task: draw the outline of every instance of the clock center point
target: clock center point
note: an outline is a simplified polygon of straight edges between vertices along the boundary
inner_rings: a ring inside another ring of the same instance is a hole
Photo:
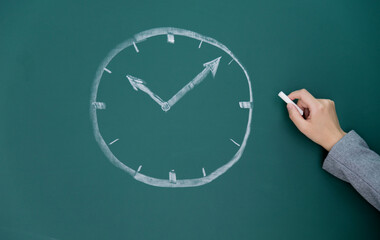
[[[166,102],[164,102],[161,107],[163,111],[165,111],[166,112],[170,110],[170,105]]]

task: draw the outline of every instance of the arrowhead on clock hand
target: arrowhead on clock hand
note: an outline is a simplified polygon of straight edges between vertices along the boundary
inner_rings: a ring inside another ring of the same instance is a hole
[[[209,62],[204,63],[203,65],[204,67],[209,69],[211,72],[213,76],[214,77],[215,77],[218,67],[221,57],[219,57]]]
[[[130,83],[134,89],[134,90],[138,91],[139,87],[139,85],[144,85],[145,83],[144,81],[136,77],[129,75],[125,76],[127,77]]]

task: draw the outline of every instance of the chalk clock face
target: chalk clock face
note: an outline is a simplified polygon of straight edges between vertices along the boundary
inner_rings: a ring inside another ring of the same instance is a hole
[[[216,179],[232,167],[242,157],[250,132],[253,102],[251,82],[246,70],[233,53],[225,46],[214,39],[191,31],[175,28],[155,28],[137,34],[119,45],[109,53],[100,65],[93,83],[90,102],[90,112],[95,138],[101,149],[110,162],[137,180],[149,185],[161,187],[193,187],[206,184]]]

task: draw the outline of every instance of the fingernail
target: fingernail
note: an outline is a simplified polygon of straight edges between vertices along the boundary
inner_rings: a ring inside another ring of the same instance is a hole
[[[287,104],[287,108],[288,110],[292,109],[293,106],[291,104]]]

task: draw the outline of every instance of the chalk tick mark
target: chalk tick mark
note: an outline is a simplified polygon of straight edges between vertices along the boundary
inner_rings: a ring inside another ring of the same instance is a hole
[[[173,44],[174,44],[175,41],[174,36],[173,34],[168,34],[167,37],[167,42]]]
[[[253,102],[239,102],[239,104],[240,108],[247,109],[252,109],[253,107]]]
[[[240,147],[240,144],[239,144],[235,141],[232,139],[230,139],[233,143],[239,147]]]
[[[133,45],[137,53],[139,53],[139,50],[135,42],[133,42]]]
[[[111,145],[120,140],[118,138],[109,143],[109,145]]]
[[[95,109],[100,109],[101,110],[106,109],[106,104],[102,102],[93,102],[93,105]]]
[[[202,172],[204,177],[206,176],[206,173],[204,168],[202,168]]]

